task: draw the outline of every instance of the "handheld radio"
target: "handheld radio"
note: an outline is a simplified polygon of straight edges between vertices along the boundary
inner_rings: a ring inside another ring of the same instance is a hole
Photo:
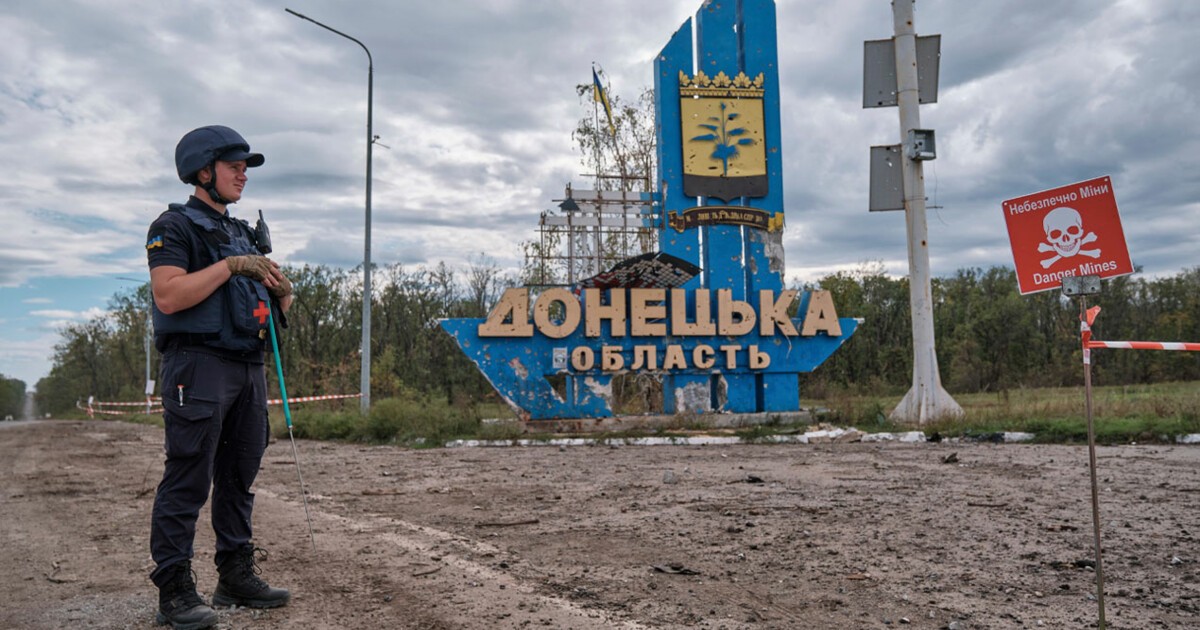
[[[272,251],[271,239],[269,229],[263,217],[262,209],[258,210],[259,216],[254,232],[255,242],[257,249],[264,255],[270,254]]]

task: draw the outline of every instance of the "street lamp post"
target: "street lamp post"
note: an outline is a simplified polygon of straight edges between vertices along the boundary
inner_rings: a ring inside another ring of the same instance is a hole
[[[360,409],[365,416],[370,406],[370,378],[371,362],[370,355],[371,305],[372,294],[371,287],[371,212],[372,190],[372,151],[375,138],[373,134],[373,60],[369,49],[359,40],[353,37],[288,8],[284,8],[286,12],[323,28],[358,44],[367,54],[369,63],[368,76],[367,144],[366,161],[365,226],[363,268],[363,289],[361,361],[361,392]]]

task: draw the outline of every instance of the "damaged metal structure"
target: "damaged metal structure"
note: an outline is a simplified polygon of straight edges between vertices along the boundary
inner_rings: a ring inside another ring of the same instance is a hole
[[[613,417],[613,377],[633,371],[662,377],[662,413],[778,413],[799,411],[799,373],[813,371],[854,333],[858,321],[838,317],[828,292],[799,293],[784,289],[784,206],[775,10],[773,0],[705,1],[694,19],[686,20],[654,60],[659,182],[644,220],[658,233],[659,253],[621,263],[587,282],[531,293],[529,288],[509,289],[487,318],[445,320],[441,323],[502,396],[526,420]]]

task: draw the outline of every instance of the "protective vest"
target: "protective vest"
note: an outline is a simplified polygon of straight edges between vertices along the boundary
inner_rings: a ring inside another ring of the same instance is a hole
[[[189,345],[205,345],[237,352],[261,351],[264,347],[270,306],[270,297],[265,287],[259,282],[241,275],[233,275],[228,281],[197,305],[170,315],[163,313],[153,304],[153,322],[157,346],[161,349],[170,336],[176,336]],[[214,218],[203,211],[180,204],[170,204],[169,210],[185,214],[207,248],[207,257],[213,263],[234,255],[259,255],[249,226],[239,220],[231,221],[236,227],[233,234],[226,233]]]

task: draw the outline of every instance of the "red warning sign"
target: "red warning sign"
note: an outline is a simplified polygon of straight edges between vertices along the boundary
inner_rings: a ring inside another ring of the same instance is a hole
[[[1131,274],[1133,271],[1110,178],[1106,176],[1004,201],[1002,207],[1009,235],[1020,292],[1026,294],[1060,288],[1063,277],[1095,275],[1105,278]]]

